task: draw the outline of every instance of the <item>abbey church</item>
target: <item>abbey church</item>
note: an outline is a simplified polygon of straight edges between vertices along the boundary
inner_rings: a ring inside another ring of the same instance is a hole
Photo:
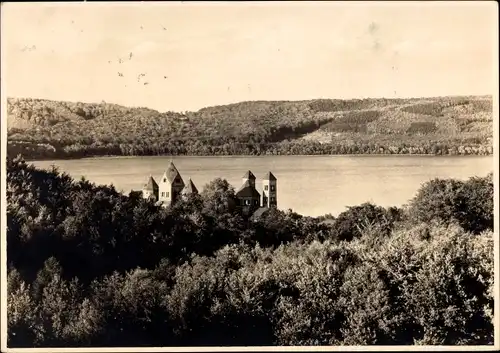
[[[277,208],[277,178],[269,171],[262,180],[262,195],[256,188],[256,177],[251,171],[247,171],[242,178],[242,184],[235,194],[238,200],[239,206],[243,213],[248,215],[261,214],[270,208]],[[151,198],[161,205],[166,206],[171,205],[181,198],[185,198],[192,194],[197,194],[198,190],[191,179],[185,183],[179,172],[171,161],[158,184],[151,175],[143,188],[142,193],[144,198]]]

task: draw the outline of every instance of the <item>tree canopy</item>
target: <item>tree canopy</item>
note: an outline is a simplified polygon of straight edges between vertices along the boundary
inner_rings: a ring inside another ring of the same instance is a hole
[[[201,195],[194,195],[167,208],[162,208],[136,194],[122,195],[113,188],[73,179],[56,169],[40,170],[18,158],[8,158],[7,166],[8,347],[164,346],[430,344],[493,344],[493,176],[471,178],[466,181],[436,179],[422,186],[408,206],[385,208],[368,203],[351,207],[337,217],[305,217],[291,211],[271,210],[255,220],[241,215],[231,205],[235,192],[223,178],[212,181]]]
[[[160,112],[145,108],[132,108],[106,103],[97,104],[53,101],[40,99],[7,99],[8,153],[12,158],[21,153],[28,159],[53,158],[76,158],[109,155],[225,155],[368,154],[430,154],[443,155],[493,154],[492,97],[444,97],[420,99],[368,99],[342,100],[328,99],[304,101],[263,101],[245,102],[204,108],[196,112]]]

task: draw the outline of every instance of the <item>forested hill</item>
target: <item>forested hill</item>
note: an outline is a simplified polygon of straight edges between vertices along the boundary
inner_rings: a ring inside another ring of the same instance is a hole
[[[449,154],[454,155],[477,154],[491,154],[493,150],[492,97],[448,97],[436,98],[343,100],[323,99],[304,101],[254,101],[204,108],[196,112],[160,112],[146,108],[132,108],[103,102],[96,104],[17,98],[8,98],[8,152],[11,157],[21,153],[27,159],[57,158],[73,158],[108,155],[199,155],[322,154]]]

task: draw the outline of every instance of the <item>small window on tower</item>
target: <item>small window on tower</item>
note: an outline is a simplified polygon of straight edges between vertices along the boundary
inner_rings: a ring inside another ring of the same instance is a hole
[[[275,202],[275,198],[273,197],[271,197],[270,200],[271,202]]]
[[[250,205],[250,200],[245,200],[245,204],[248,205]]]
[[[163,198],[165,196],[165,192],[162,192],[161,195]]]
[[[264,191],[265,189],[267,192],[268,188],[268,185],[265,185],[264,187]]]
[[[271,191],[275,191],[275,186],[273,185],[271,185]]]
[[[169,192],[166,192],[166,197],[169,197]]]
[[[165,178],[164,177],[163,182],[166,182],[168,180]]]

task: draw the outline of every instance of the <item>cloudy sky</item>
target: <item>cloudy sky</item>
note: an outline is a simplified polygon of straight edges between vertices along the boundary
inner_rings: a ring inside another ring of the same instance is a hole
[[[144,2],[140,4],[83,4],[3,3],[1,12],[2,54],[2,77],[8,96],[91,102],[105,101],[132,106],[145,106],[164,111],[196,110],[202,107],[249,100],[294,100],[322,98],[402,97],[483,94],[494,94],[496,80],[494,68],[496,63],[497,13],[496,3],[363,3],[230,3],[206,4],[200,3],[154,4]]]

